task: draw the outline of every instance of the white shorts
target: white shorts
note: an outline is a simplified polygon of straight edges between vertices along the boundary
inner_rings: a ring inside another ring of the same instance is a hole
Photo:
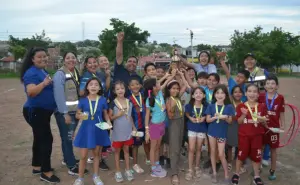
[[[205,139],[206,137],[206,133],[199,132],[189,131],[188,132],[188,137],[196,137],[201,139]]]

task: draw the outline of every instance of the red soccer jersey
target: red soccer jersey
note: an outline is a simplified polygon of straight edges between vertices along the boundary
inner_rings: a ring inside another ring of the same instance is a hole
[[[253,120],[250,112],[248,110],[248,113],[242,124],[239,124],[239,127],[238,134],[242,136],[250,136],[264,134],[264,127],[260,124],[258,123],[256,128]],[[265,105],[259,103],[258,105],[257,112],[258,110],[257,115],[260,116],[266,116],[267,112],[266,111]],[[237,106],[236,111],[237,115],[236,116],[238,120],[242,115],[241,109],[244,108],[244,109],[248,109],[244,102],[242,103]],[[255,112],[255,108],[251,108],[253,113]]]
[[[266,105],[267,111],[267,113],[269,120],[267,123],[268,127],[280,128],[280,124],[279,122],[280,118],[280,114],[281,112],[285,112],[285,101],[283,96],[279,94],[278,94],[276,98],[274,100],[273,106],[269,108],[271,108],[271,110],[268,110],[268,108]],[[265,93],[261,93],[259,97],[258,102],[261,103],[267,104],[266,101],[266,95]],[[270,107],[271,105],[272,99],[268,99],[268,103]]]

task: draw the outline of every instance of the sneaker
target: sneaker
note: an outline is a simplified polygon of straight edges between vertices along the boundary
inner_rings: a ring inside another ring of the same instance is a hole
[[[231,183],[234,185],[238,185],[239,183],[239,178],[240,180],[239,175],[235,174],[234,174],[231,180]]]
[[[93,177],[93,181],[95,185],[104,185],[104,184],[100,178],[99,176],[95,176],[97,177]]]
[[[134,180],[134,177],[130,170],[126,170],[124,174],[124,176],[128,179],[126,180],[130,181]]]
[[[74,175],[78,176],[79,172],[79,168],[77,165],[75,166],[74,167],[69,169],[68,172],[69,175]],[[86,170],[85,168],[84,174],[87,174],[88,172],[87,168]]]
[[[216,173],[215,175],[212,175],[211,177],[211,181],[214,185],[215,184],[218,182]]]
[[[62,165],[66,166],[66,162],[64,161],[60,162],[62,163]],[[80,160],[76,160],[76,164],[79,164]]]
[[[151,161],[150,160],[146,160],[145,163],[147,165],[151,165]]]
[[[167,173],[159,164],[158,166],[157,166],[152,170],[151,175],[152,177],[156,177],[161,178],[166,177]]]
[[[43,181],[50,183],[59,183],[60,181],[60,180],[57,176],[53,175],[50,177],[47,176],[43,173],[41,173],[40,180]]]
[[[42,173],[41,170],[38,170],[32,169],[32,175],[40,175]],[[52,168],[49,170],[53,172],[55,170]]]
[[[74,185],[84,185],[84,181],[83,180],[78,178],[78,180],[77,178],[73,184]]]
[[[119,183],[124,181],[123,177],[121,172],[116,172],[115,174],[115,178],[116,182],[118,182]]]
[[[92,164],[93,163],[93,159],[95,158],[91,157],[87,159],[87,163]]]
[[[264,184],[261,178],[260,177],[256,177],[255,179],[254,177],[253,183],[256,185],[264,185]]]
[[[137,164],[136,163],[133,167],[134,171],[139,174],[142,173],[144,173],[144,170]]]
[[[272,180],[276,180],[275,170],[270,170],[272,169],[269,170],[270,176],[269,174],[268,179],[272,181]]]
[[[269,166],[269,161],[267,160],[262,160],[262,164],[264,168],[265,167]]]
[[[103,171],[108,171],[109,169],[108,165],[106,164],[104,160],[101,160],[99,163],[99,168]]]
[[[221,185],[230,185],[231,183],[230,179],[229,178],[225,178],[223,182],[222,181]]]

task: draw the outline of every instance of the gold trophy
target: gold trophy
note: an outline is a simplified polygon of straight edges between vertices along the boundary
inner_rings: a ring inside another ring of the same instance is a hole
[[[176,48],[174,49],[173,50],[173,55],[171,59],[172,59],[172,62],[179,62],[180,60],[180,58],[178,56],[178,52]]]

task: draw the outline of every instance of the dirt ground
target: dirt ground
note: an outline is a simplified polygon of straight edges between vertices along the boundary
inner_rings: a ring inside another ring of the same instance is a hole
[[[37,176],[32,176],[31,171],[31,162],[32,132],[30,127],[25,121],[22,115],[22,108],[25,98],[23,87],[17,79],[1,79],[0,82],[0,140],[0,157],[2,160],[0,166],[0,185],[34,185],[43,184]],[[273,182],[267,180],[268,168],[264,168],[262,175],[265,184],[272,185],[295,185],[299,184],[300,176],[300,135],[298,135],[294,141],[289,145],[279,150],[277,180]],[[60,184],[67,185],[71,185],[77,177],[67,175],[67,168],[61,165],[62,158],[60,138],[58,133],[58,129],[54,117],[52,120],[52,129],[54,138],[52,158],[52,167],[55,168],[55,173],[62,179]],[[300,79],[292,78],[280,78],[280,91],[286,98],[287,102],[300,107]],[[170,178],[154,179],[150,177],[149,172],[139,176],[132,182],[123,182],[122,184],[134,184],[139,185],[143,184],[154,185],[161,185],[170,184]],[[112,185],[117,184],[114,180],[114,170],[99,173],[106,185]],[[181,175],[181,185],[191,185],[196,184],[207,185],[211,184],[209,178],[203,178],[198,181],[185,182],[184,171]],[[241,176],[241,185],[250,185],[251,181],[249,173]],[[91,178],[91,173],[85,177],[85,184],[93,184]],[[113,169],[113,156],[109,156],[108,165]],[[223,170],[220,170],[219,174],[221,181],[223,178]],[[287,128],[290,124],[290,116],[287,117]],[[143,155],[141,152],[140,164],[143,164]],[[92,171],[92,165],[88,165],[88,169]],[[149,168],[145,165],[141,166],[145,169]],[[250,166],[247,171],[251,171]],[[289,115],[291,111],[287,110]],[[77,155],[78,150],[75,150]]]

